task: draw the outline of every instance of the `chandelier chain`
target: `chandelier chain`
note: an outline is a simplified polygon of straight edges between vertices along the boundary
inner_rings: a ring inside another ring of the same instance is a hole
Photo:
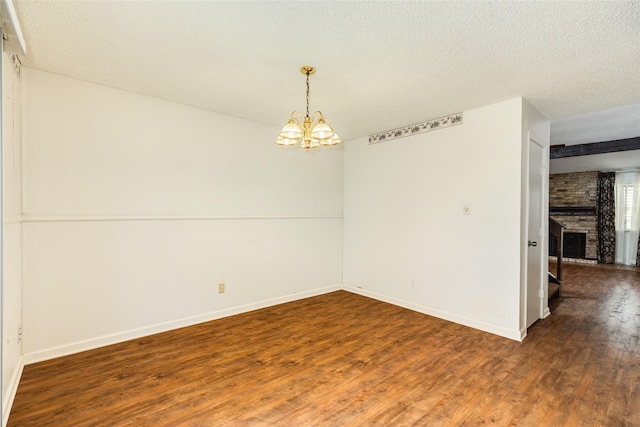
[[[306,73],[306,117],[309,117],[309,95],[310,91],[309,78],[310,74],[308,70]]]

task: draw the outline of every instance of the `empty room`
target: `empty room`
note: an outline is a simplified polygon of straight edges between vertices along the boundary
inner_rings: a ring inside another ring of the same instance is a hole
[[[1,0],[2,34],[2,426],[310,426],[383,425],[452,426],[481,424],[531,426],[640,425],[640,252],[637,247],[640,224],[640,2],[605,2],[45,1]]]

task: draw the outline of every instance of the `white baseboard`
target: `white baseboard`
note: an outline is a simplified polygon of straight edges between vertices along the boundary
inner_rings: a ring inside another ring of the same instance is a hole
[[[15,398],[24,367],[24,358],[20,357],[18,364],[12,373],[8,387],[2,401],[2,426],[5,427],[8,421],[12,405]]]
[[[512,330],[439,310],[431,307],[423,306],[356,287],[343,285],[333,285],[322,288],[270,299],[195,316],[103,336],[24,354],[22,358],[22,366],[122,342],[155,334],[227,317],[280,304],[323,294],[339,290],[343,290],[375,299],[476,329],[521,342],[526,335],[526,328],[524,331]]]
[[[210,321],[256,310],[276,305],[327,293],[343,289],[340,284],[327,287],[293,294],[217,311],[136,329],[76,342],[52,348],[29,353],[23,355],[24,365],[26,365],[81,352],[138,338]]]
[[[514,340],[521,341],[526,335],[526,331],[514,331],[491,324],[467,318],[457,315],[373,292],[356,287],[341,285],[334,285],[328,287],[284,296],[186,318],[113,334],[107,335],[34,352],[24,354],[22,358],[22,366],[97,348],[151,335],[239,314],[280,304],[323,294],[339,290],[343,290],[358,294],[432,316]]]
[[[520,330],[520,339],[519,341],[521,342],[526,338],[528,329],[525,327]]]
[[[521,341],[524,337],[521,331],[508,329],[491,324],[467,318],[457,315],[395,298],[369,291],[361,288],[349,286],[343,286],[344,290],[398,306],[459,324],[514,340]],[[526,337],[526,329],[524,334]]]

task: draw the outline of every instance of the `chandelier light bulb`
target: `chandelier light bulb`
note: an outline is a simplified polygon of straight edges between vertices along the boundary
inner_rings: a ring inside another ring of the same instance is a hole
[[[302,145],[301,143],[301,148],[307,150],[316,148],[320,146],[320,143],[316,140],[313,139],[309,141],[303,141]]]
[[[298,144],[299,140],[299,137],[298,139],[294,139],[284,138],[280,135],[276,141],[277,144],[283,146],[293,146]]]
[[[325,140],[329,139],[335,135],[335,133],[333,130],[325,120],[324,117],[321,116],[318,120],[311,133],[311,137],[321,140]]]
[[[334,133],[334,135],[330,138],[326,140],[321,141],[321,144],[324,146],[332,146],[340,144],[342,142],[338,135]]]

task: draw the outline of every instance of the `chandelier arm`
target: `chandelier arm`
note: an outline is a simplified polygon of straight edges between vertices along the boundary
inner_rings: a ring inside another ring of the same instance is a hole
[[[293,111],[290,116],[290,119],[295,119],[299,121],[302,121],[302,117],[300,113],[297,111]]]

